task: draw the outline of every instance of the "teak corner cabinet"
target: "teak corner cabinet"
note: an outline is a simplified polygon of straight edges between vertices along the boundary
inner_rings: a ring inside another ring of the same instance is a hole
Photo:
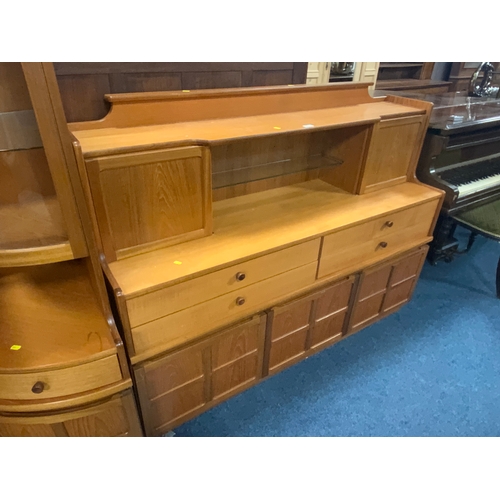
[[[105,280],[109,294],[98,292],[104,313],[112,310],[125,345],[89,353],[85,363],[76,359],[48,380],[56,398],[69,398],[64,369],[76,373],[72,391],[94,391],[97,381],[111,385],[133,373],[133,397],[129,387],[96,406],[95,400],[62,416],[28,414],[6,424],[0,412],[0,433],[38,435],[140,434],[136,407],[146,436],[158,436],[241,391],[399,309],[412,297],[442,201],[442,192],[417,181],[414,174],[432,107],[429,103],[397,97],[371,98],[366,83],[124,94],[106,95],[112,109],[103,120],[68,124],[62,137],[66,148],[73,145],[69,160],[80,195],[79,206],[91,272],[101,291]],[[7,389],[5,399],[21,398],[32,380],[8,366],[1,377],[17,377],[20,395]],[[6,286],[23,289],[27,281],[10,271],[5,274]],[[75,319],[73,342],[79,330],[88,331],[85,313]],[[120,370],[110,365],[117,349],[122,349]],[[56,287],[65,296],[63,285]]]

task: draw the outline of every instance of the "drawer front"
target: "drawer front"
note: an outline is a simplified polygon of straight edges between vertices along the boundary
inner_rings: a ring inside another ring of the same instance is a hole
[[[385,258],[405,248],[413,246],[428,237],[437,207],[438,200],[433,201],[392,214],[377,219],[324,237],[318,272],[318,279],[342,271],[354,271],[356,267],[365,265],[367,261],[371,263]]]
[[[248,316],[274,304],[284,296],[313,284],[315,280],[317,261],[301,267],[216,298],[132,329],[132,334],[136,355],[132,358],[133,362],[137,362],[156,352],[173,348],[217,328]]]
[[[0,437],[123,437],[139,437],[143,435],[135,401],[132,391],[128,389],[103,402],[75,410],[49,414],[39,413],[28,415],[19,415],[0,416]]]
[[[0,399],[27,400],[38,400],[69,396],[83,392],[97,389],[122,380],[122,376],[117,356],[110,356],[105,358],[73,367],[41,372],[14,374],[0,374]],[[36,383],[43,390],[39,393],[32,391]]]
[[[320,238],[313,240],[230,267],[140,296],[126,300],[130,324],[132,328],[217,297],[243,288],[247,286],[299,267],[312,262],[316,262],[319,254]]]

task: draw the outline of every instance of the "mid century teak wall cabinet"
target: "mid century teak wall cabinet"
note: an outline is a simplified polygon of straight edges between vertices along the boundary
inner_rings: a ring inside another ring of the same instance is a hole
[[[442,192],[417,182],[414,173],[432,106],[428,103],[396,97],[370,98],[366,83],[196,91],[107,95],[112,109],[103,120],[69,124],[78,165],[99,246],[102,266],[113,294],[135,379],[146,435],[158,436],[223,400],[311,354],[342,339],[394,311],[410,299],[424,259],[442,199]]]

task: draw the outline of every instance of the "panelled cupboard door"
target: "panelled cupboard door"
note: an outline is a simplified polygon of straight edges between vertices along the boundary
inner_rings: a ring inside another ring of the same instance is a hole
[[[212,230],[210,159],[208,148],[193,146],[187,147],[100,157],[86,161],[93,202],[102,239],[103,250],[109,262],[166,245],[170,245],[211,234]]]
[[[102,402],[84,409],[74,411],[43,416],[39,414],[37,415],[22,416],[18,414],[14,416],[0,416],[0,437],[132,437],[139,437],[143,435],[137,409],[132,391],[127,390],[105,402]]]
[[[373,132],[366,161],[360,193],[366,193],[393,185],[405,182],[409,173],[414,170],[420,150],[421,141],[425,132],[424,127],[425,115],[417,115],[408,117],[383,120],[374,126]]]
[[[263,314],[214,335],[207,339],[152,361],[146,362],[135,369],[137,387],[147,435],[152,436],[161,435],[231,396],[248,388],[261,378],[263,362],[265,326],[266,316]]]
[[[268,319],[266,343],[265,368],[265,374],[273,374],[322,349],[340,340],[346,329],[348,316],[355,279],[352,275],[319,291],[311,293],[302,298],[274,308],[268,314]]]
[[[373,323],[385,316],[395,311],[410,300],[428,250],[428,245],[410,252],[402,256],[363,272],[361,276],[354,303],[349,326],[348,333],[352,333]]]

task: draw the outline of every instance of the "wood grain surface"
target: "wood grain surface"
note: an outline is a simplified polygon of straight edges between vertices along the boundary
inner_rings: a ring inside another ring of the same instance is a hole
[[[225,200],[214,203],[214,234],[209,237],[110,263],[110,269],[125,296],[139,295],[157,288],[203,274],[298,243],[386,215],[432,200],[439,200],[442,192],[417,184],[407,183],[364,195],[354,196],[319,180]]]
[[[116,347],[111,335],[109,327],[100,309],[92,288],[85,263],[80,260],[33,267],[3,269],[0,273],[0,323],[2,331],[0,338],[0,372],[4,373],[57,369],[108,357],[116,353]],[[18,350],[11,349],[12,346],[21,346]]]

